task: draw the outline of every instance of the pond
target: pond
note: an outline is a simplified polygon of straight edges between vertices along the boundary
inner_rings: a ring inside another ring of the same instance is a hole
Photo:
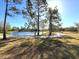
[[[12,37],[21,36],[34,36],[35,34],[35,32],[13,32],[10,34]]]
[[[34,36],[38,33],[34,32],[13,32],[9,35],[12,37],[21,37],[30,36]],[[55,35],[49,36],[52,37],[61,37],[65,34],[61,33],[56,33]],[[41,32],[40,33],[41,35]]]

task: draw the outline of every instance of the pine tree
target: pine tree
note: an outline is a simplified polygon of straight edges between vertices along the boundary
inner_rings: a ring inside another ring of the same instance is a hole
[[[5,14],[3,27],[3,39],[7,39],[6,36],[6,26],[7,16],[12,16],[9,12],[8,14],[9,10],[9,5],[11,5],[13,3],[20,3],[20,0],[5,0]],[[10,10],[15,11],[17,14],[18,9],[15,8],[17,7],[11,7]]]
[[[49,18],[48,16],[49,20],[49,36],[53,33],[51,32],[55,30],[55,27],[59,27],[61,23],[60,24],[61,19],[58,11],[57,6],[53,9],[49,8],[48,12]]]

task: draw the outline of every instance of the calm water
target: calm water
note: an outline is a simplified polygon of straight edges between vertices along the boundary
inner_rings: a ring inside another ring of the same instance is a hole
[[[12,31],[11,36],[34,36],[35,34],[35,32],[13,32]]]

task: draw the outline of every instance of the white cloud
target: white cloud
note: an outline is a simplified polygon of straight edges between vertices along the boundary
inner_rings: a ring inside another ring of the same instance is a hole
[[[48,4],[48,8],[49,7],[53,9],[56,5],[57,7],[58,8],[60,13],[63,12],[63,6],[61,1],[59,0],[47,0]]]

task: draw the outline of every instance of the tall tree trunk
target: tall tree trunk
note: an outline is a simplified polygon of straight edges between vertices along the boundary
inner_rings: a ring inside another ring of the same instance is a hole
[[[49,36],[51,36],[52,32],[52,27],[51,18],[49,21]]]
[[[8,9],[8,0],[6,0],[6,4],[5,13],[4,21],[3,28],[3,39],[6,39],[6,23],[7,15],[8,11],[7,13]]]
[[[39,36],[39,0],[38,1],[38,15],[37,26],[37,36]]]

